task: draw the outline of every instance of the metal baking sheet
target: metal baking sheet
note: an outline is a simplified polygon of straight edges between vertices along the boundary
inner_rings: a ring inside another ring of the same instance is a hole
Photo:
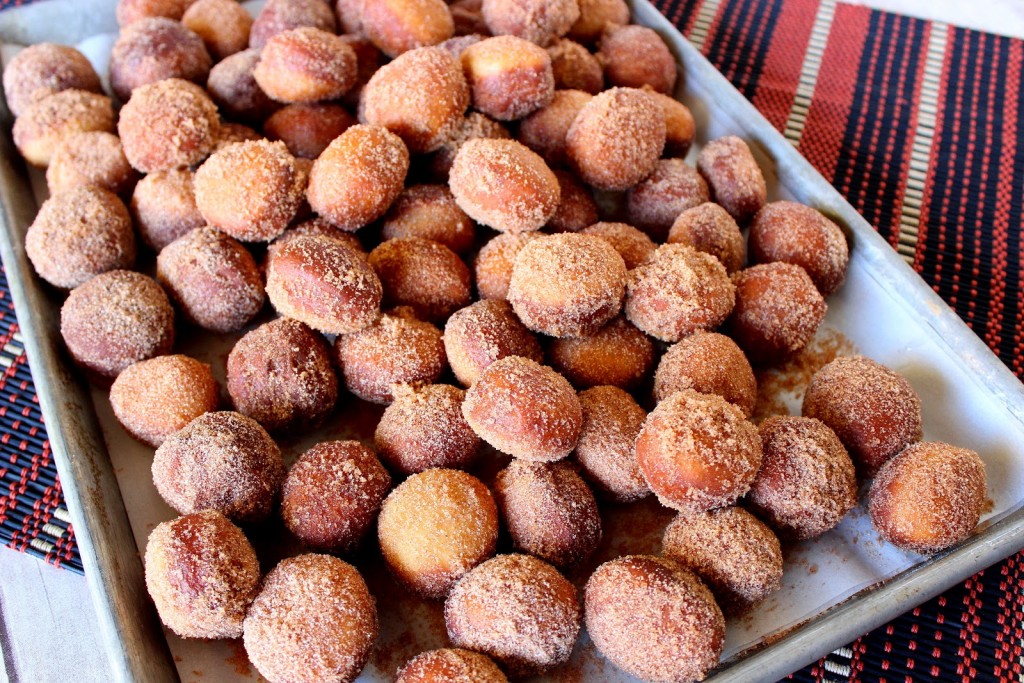
[[[683,78],[677,94],[692,110],[698,123],[698,144],[725,134],[737,134],[749,142],[768,179],[771,199],[792,198],[824,210],[847,230],[853,249],[848,281],[829,301],[830,311],[815,346],[820,354],[856,349],[904,373],[924,398],[925,436],[977,449],[987,464],[992,504],[979,532],[958,548],[930,559],[898,551],[880,542],[860,508],[823,539],[787,549],[784,588],[753,614],[730,622],[725,660],[709,681],[769,680],[782,677],[1024,546],[1024,389],[1018,380],[774,128],[646,1],[633,2],[634,20],[658,30],[679,57]],[[255,676],[236,643],[183,641],[161,630],[145,592],[138,552],[153,525],[172,516],[148,481],[150,451],[127,438],[113,418],[104,394],[85,387],[65,360],[57,326],[60,295],[35,277],[23,253],[23,235],[38,206],[29,178],[9,139],[10,116],[5,111],[0,191],[5,229],[0,244],[47,425],[113,670],[123,680],[249,679]],[[0,14],[0,41],[21,44],[50,40],[81,45],[101,66],[115,27],[111,0],[53,0]],[[390,591],[377,591],[382,611],[382,643],[361,680],[385,680],[415,647],[441,645],[437,605],[396,596]],[[613,530],[603,552],[656,550],[657,532],[642,538],[634,531],[645,523],[656,531],[668,516],[649,503],[628,512],[633,523],[609,524],[634,530],[628,535]],[[632,680],[603,662],[583,639],[570,666],[553,674],[553,680]],[[201,338],[186,342],[185,351],[222,366],[225,342],[212,346]],[[775,397],[796,413],[799,395],[782,393]],[[417,633],[403,636],[405,621],[419,621]],[[292,457],[307,441],[284,444]],[[342,400],[346,410],[360,410],[358,401]],[[328,429],[334,437],[347,426],[339,423]]]

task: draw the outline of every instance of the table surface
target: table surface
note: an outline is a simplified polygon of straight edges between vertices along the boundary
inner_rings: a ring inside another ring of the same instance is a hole
[[[89,578],[56,568],[28,555],[0,546],[0,683],[30,681],[108,681],[112,679],[103,644],[92,625],[95,619],[87,584]],[[859,5],[1017,38],[1024,38],[1024,0],[986,0],[982,2],[964,2],[960,0],[846,0],[845,4]],[[1017,647],[1023,643],[1017,633]],[[820,678],[829,680],[826,670]]]

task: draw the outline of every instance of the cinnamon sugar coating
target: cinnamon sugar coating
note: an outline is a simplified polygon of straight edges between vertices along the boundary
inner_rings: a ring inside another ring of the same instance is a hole
[[[677,78],[677,65],[674,57],[659,34],[647,27],[636,25],[612,25],[605,28],[601,38],[598,56],[604,67],[605,77],[610,85],[639,88],[649,86],[657,92],[669,95],[673,92]]]
[[[353,233],[339,229],[321,218],[317,217],[301,222],[288,229],[268,245],[267,252],[267,261],[273,258],[275,253],[290,242],[300,237],[314,235],[328,238],[342,243],[356,252],[364,258],[369,255],[365,251],[358,237]]]
[[[384,240],[417,237],[432,240],[447,247],[457,254],[464,254],[472,248],[475,236],[474,223],[457,204],[450,190],[444,185],[425,184],[410,186],[401,193],[384,216],[381,233]]]
[[[173,508],[183,515],[211,508],[238,523],[253,523],[265,519],[270,513],[285,475],[281,454],[275,442],[257,422],[238,413],[224,411],[204,413],[165,440],[155,453],[152,467],[153,481],[161,497]]]
[[[409,50],[438,44],[452,37],[454,30],[454,22],[446,4],[443,0],[363,0],[359,18],[362,24],[362,32],[388,57],[394,58]]]
[[[658,242],[664,242],[678,216],[685,211],[709,201],[708,186],[698,172],[681,159],[673,158],[659,160],[650,176],[643,180],[627,193],[627,214],[629,223],[645,232]]]
[[[692,113],[687,106],[670,96],[665,94],[650,90],[652,96],[663,108],[666,121],[666,143],[664,151],[664,156],[682,158],[686,156],[695,138],[696,126]]]
[[[307,26],[284,31],[271,37],[261,50],[259,61],[253,71],[253,77],[268,97],[281,102],[315,102],[336,99],[345,94],[355,83],[357,75],[356,55],[347,42],[330,32]]]
[[[718,204],[708,202],[682,211],[675,219],[668,233],[667,242],[688,245],[700,251],[708,253],[719,259],[731,275],[742,268],[746,249],[745,241],[739,227],[731,216]]]
[[[647,234],[629,224],[616,222],[593,222],[583,229],[580,233],[598,236],[610,243],[624,260],[628,271],[640,266],[652,256],[657,246]]]
[[[147,589],[157,608],[161,621],[179,636],[186,638],[237,638],[241,636],[243,620],[247,609],[258,592],[260,577],[259,561],[254,550],[243,532],[220,513],[212,510],[206,510],[158,524],[149,535],[145,552],[145,577]]]
[[[177,21],[181,19],[185,10],[196,0],[118,0],[115,13],[119,27],[123,28],[141,19],[153,17],[163,17]]]
[[[199,35],[211,56],[218,61],[247,48],[253,19],[247,10],[234,0],[195,0],[182,15],[181,20],[183,26]]]
[[[549,104],[525,117],[519,124],[519,141],[544,158],[546,162],[552,166],[567,166],[566,143],[566,136],[580,110],[592,99],[591,95],[581,90],[557,90]]]
[[[727,136],[711,141],[703,147],[698,158],[698,169],[708,183],[713,200],[724,208],[739,224],[744,224],[758,212],[766,203],[766,184],[763,174],[746,143],[737,136]]]
[[[434,182],[447,183],[452,164],[461,146],[468,140],[476,138],[486,138],[507,139],[511,137],[506,127],[502,124],[478,112],[470,111],[455,128],[449,138],[444,141],[428,162],[428,169],[431,178]]]
[[[331,103],[296,103],[285,106],[270,116],[264,123],[263,130],[269,140],[282,140],[294,156],[315,160],[332,141],[356,123],[356,119],[339,105]]]
[[[546,46],[556,39],[566,34],[579,17],[580,13],[577,0],[483,0],[481,9],[483,18],[492,35],[512,35],[542,46]]]
[[[357,569],[344,561],[325,555],[307,554],[283,560],[264,577],[260,591],[247,613],[243,626],[244,649],[257,671],[271,683],[350,683],[358,677],[366,663],[378,634],[376,602]]]
[[[480,450],[481,442],[462,416],[461,406],[465,398],[465,391],[447,384],[430,384],[425,386],[405,385],[396,388],[395,399],[382,415],[375,432],[375,445],[382,459],[392,470],[402,474],[414,474],[434,467],[465,469],[474,463]]]
[[[119,138],[111,133],[100,131],[86,131],[70,134],[63,139],[55,151],[46,172],[47,185],[51,195],[81,186],[91,185],[119,194],[129,189],[137,176],[125,157]]]
[[[537,362],[543,361],[543,355],[539,342],[529,329],[520,321],[506,301],[499,299],[483,299],[452,314],[444,327],[444,341],[447,357],[453,373],[460,383],[467,387],[473,385],[490,364],[507,356],[521,356]]]
[[[78,132],[93,131],[114,132],[114,113],[110,98],[93,92],[75,89],[64,89],[29,104],[14,123],[12,134],[15,145],[27,162],[38,167],[46,167],[65,138]]]
[[[572,456],[581,468],[581,474],[594,488],[599,497],[615,502],[625,503],[639,500],[652,493],[640,469],[633,445],[648,415],[626,391],[613,386],[598,386],[578,393],[583,415],[583,425],[577,446]]]
[[[513,268],[517,255],[527,243],[541,237],[541,233],[533,231],[522,233],[501,233],[492,238],[480,249],[474,261],[474,277],[478,294],[481,299],[507,299]]]
[[[629,22],[630,14],[629,7],[624,0],[578,0],[580,16],[570,29],[568,36],[574,40],[586,44],[594,43],[599,39],[608,24],[618,24],[623,25]]]
[[[211,97],[223,111],[226,116],[252,123],[261,123],[281,106],[267,95],[253,77],[253,71],[259,61],[260,51],[256,49],[247,49],[224,58],[211,69],[207,83],[207,89]]]
[[[446,648],[423,652],[407,662],[398,672],[395,683],[507,683],[507,678],[489,657],[479,653],[457,648]]]
[[[442,323],[453,312],[469,304],[471,300],[471,277],[467,266],[451,249],[437,242],[417,237],[386,240],[376,247],[369,255],[369,262],[378,275],[383,286],[385,306],[401,305],[411,307],[419,318],[433,322]]]
[[[136,89],[166,79],[180,79],[197,83],[204,83],[210,73],[212,61],[201,38],[179,22],[165,17],[146,17],[123,28],[112,48],[109,67],[111,89],[121,101],[127,103]]]
[[[336,18],[329,5],[322,0],[268,0],[252,25],[249,36],[249,48],[262,49],[275,35],[298,28],[309,27],[315,28],[331,34],[337,33]]]
[[[561,169],[552,169],[558,182],[560,194],[560,198],[557,210],[544,227],[546,231],[554,233],[561,232],[586,232],[586,228],[597,223],[599,216],[597,204],[590,190],[569,171]],[[617,248],[622,256],[622,251]]]
[[[464,49],[460,57],[471,91],[473,108],[500,121],[511,121],[520,119],[550,103],[554,94],[554,79],[550,56],[544,49],[533,43],[511,35],[503,35],[485,39]]]
[[[590,336],[554,339],[548,346],[547,357],[552,366],[578,387],[585,388],[603,385],[608,385],[631,389],[642,383],[649,375],[655,361],[655,346],[648,337],[620,315]]]
[[[589,52],[583,45],[568,39],[557,39],[547,49],[552,61],[552,67],[556,89],[575,89],[594,95],[600,92],[604,86],[604,77],[603,66],[597,57]]]
[[[325,552],[344,553],[355,549],[374,523],[379,509],[391,485],[391,477],[371,450],[357,441],[329,441],[316,444],[302,454],[288,472],[282,488],[281,515],[288,530],[310,548]]]
[[[654,390],[655,401],[661,402],[679,390],[690,389],[706,394],[715,394],[734,404],[749,418],[753,413],[757,398],[757,384],[752,368],[744,353],[732,339],[719,333],[698,331],[670,347],[660,359],[655,375]]]
[[[35,102],[62,90],[75,89],[97,93],[102,91],[99,77],[89,61],[83,54],[73,47],[51,43],[39,43],[27,47],[11,58],[3,72],[3,88],[8,107],[14,116],[19,117]]]

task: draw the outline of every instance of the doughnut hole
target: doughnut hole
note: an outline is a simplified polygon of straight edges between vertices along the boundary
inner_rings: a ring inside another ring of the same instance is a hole
[[[374,523],[381,505],[391,486],[391,477],[371,450],[357,441],[329,441],[316,444],[302,454],[288,472],[282,488],[281,515],[288,530],[310,548],[323,552],[344,553],[355,549]]]
[[[257,422],[238,413],[225,411],[205,413],[168,438],[156,451],[152,465],[153,481],[161,497],[173,508],[183,515],[209,509],[216,510],[232,521],[244,524],[259,522],[269,517],[285,475],[285,470],[280,451],[274,441]]]
[[[281,106],[267,95],[253,77],[253,72],[259,60],[260,53],[259,49],[248,49],[224,58],[211,69],[207,84],[207,89],[212,99],[223,111],[226,116],[251,123],[261,123]]]
[[[530,330],[523,325],[506,301],[498,299],[484,299],[457,311],[449,317],[444,330],[444,343],[449,364],[457,380],[467,387],[472,386],[491,363],[509,356],[521,356],[537,362],[543,361],[543,354],[539,343]]]
[[[161,621],[180,637],[211,639],[240,637],[246,611],[259,590],[260,574],[259,562],[254,550],[243,532],[220,513],[211,509],[161,523],[149,534],[144,557],[146,587],[157,608]]]
[[[166,289],[185,319],[189,322],[205,329],[223,333],[241,329],[262,309],[265,295],[259,271],[251,254],[237,241],[212,227],[206,226],[191,231],[165,247],[157,256],[157,278]]]
[[[119,138],[111,133],[100,131],[88,131],[67,135],[56,148],[46,172],[47,185],[51,195],[82,186],[95,186],[119,195],[127,191],[138,177],[124,155]]]
[[[271,98],[280,102],[315,102],[340,98],[355,84],[357,73],[356,56],[351,47],[339,37],[331,33],[312,27],[302,27],[283,32],[271,37],[261,51],[259,60],[252,73],[258,85]]]
[[[267,252],[267,261],[274,257],[275,253],[291,241],[303,236],[319,236],[342,242],[346,246],[352,249],[365,259],[367,255],[361,243],[356,234],[337,228],[319,217],[304,221],[288,229],[268,245]]]
[[[262,49],[274,36],[296,28],[311,27],[332,34],[337,32],[336,18],[329,5],[322,0],[268,0],[252,25],[249,34],[249,48]]]
[[[620,313],[625,291],[627,272],[623,259],[607,241],[595,236],[573,233],[562,233],[555,235],[547,235],[524,246],[516,257],[509,288],[508,299],[516,313],[526,326],[534,331],[556,337],[577,337],[593,334]]]
[[[307,198],[312,210],[338,227],[349,230],[355,230],[381,217],[402,191],[409,166],[409,151],[400,138],[384,128],[376,126],[355,125],[331,142],[314,163],[307,191]]]
[[[47,167],[64,139],[76,133],[89,131],[114,132],[114,114],[110,97],[78,89],[65,89],[42,98],[27,106],[23,112],[14,122],[12,132],[13,140],[20,154],[31,164],[38,167]]]
[[[334,342],[333,357],[341,371],[345,387],[362,400],[385,405],[395,400],[395,385],[410,383],[434,383],[447,366],[441,331],[431,323],[416,319],[408,309],[399,309],[390,314],[383,314],[374,323],[359,331],[338,336]]]
[[[8,108],[15,117],[20,117],[34,103],[48,96],[64,90],[73,89],[97,93],[102,92],[99,76],[85,56],[73,47],[51,43],[39,43],[25,48],[9,60],[3,72],[3,86]]]
[[[600,41],[598,56],[604,67],[605,77],[610,85],[615,86],[639,88],[649,86],[656,92],[668,94],[673,92],[677,77],[677,67],[675,59],[662,38],[652,29],[637,25],[610,25],[604,31]]]
[[[202,39],[207,50],[214,60],[219,61],[248,47],[249,35],[253,20],[247,10],[234,0],[195,0],[184,13],[180,20],[183,26],[197,34]]]
[[[469,89],[458,60],[442,48],[426,47],[405,52],[393,61],[381,67],[367,82],[360,101],[360,116],[366,123],[383,126],[399,136],[413,153],[427,153],[437,150],[451,136],[461,124],[470,100]]]
[[[582,477],[592,485],[599,497],[617,503],[633,502],[648,496],[651,491],[639,467],[634,447],[635,440],[648,415],[628,393],[618,387],[599,386],[580,392],[578,397],[582,408],[583,424],[578,444],[571,457],[580,465]]]
[[[550,104],[530,114],[519,123],[519,141],[541,156],[550,166],[563,166],[567,165],[566,146],[566,136],[579,111],[592,99],[591,95],[581,90],[556,90]]]
[[[604,88],[604,77],[603,66],[597,57],[589,52],[584,46],[574,41],[566,39],[558,39],[547,50],[552,61],[552,69],[556,89],[573,89],[583,91],[595,96]]]
[[[757,383],[750,364],[740,347],[730,337],[714,332],[698,331],[674,344],[660,359],[654,381],[654,397],[657,402],[661,402],[677,391],[691,389],[701,393],[718,395],[740,408],[745,417],[749,419],[753,412],[757,399]]]
[[[357,35],[340,35],[341,39],[352,48],[356,56],[357,64],[357,72],[356,81],[352,88],[342,97],[341,103],[354,112],[358,109],[363,89],[370,79],[387,59],[380,50],[376,48],[370,40],[361,34]]]
[[[600,237],[608,242],[619,254],[623,259],[628,270],[638,267],[654,254],[657,246],[647,234],[628,224],[613,222],[596,222],[583,229],[581,233]]]
[[[718,204],[708,202],[685,210],[675,219],[668,233],[667,243],[683,244],[712,255],[719,259],[730,274],[740,271],[745,257],[745,242],[742,234],[734,219]]]
[[[133,438],[153,448],[157,448],[171,435],[186,426],[190,421],[203,414],[217,409],[219,401],[219,387],[209,365],[184,355],[162,355],[130,365],[117,376],[110,389],[110,401],[114,414],[122,426]]]
[[[738,223],[743,224],[750,220],[766,203],[767,189],[763,174],[746,143],[736,136],[728,136],[711,141],[702,148],[698,160],[698,170],[708,183],[713,200],[724,208]]]
[[[142,19],[154,17],[163,17],[177,21],[181,19],[185,10],[196,0],[118,0],[115,12],[118,24],[122,28]]]
[[[510,356],[491,363],[469,389],[462,407],[464,417],[477,435],[498,450],[518,458],[534,462],[552,462],[566,457],[576,446],[582,426],[582,414],[578,398],[568,381],[552,369],[524,357]]]
[[[553,169],[554,173],[559,185],[560,197],[558,208],[545,227],[548,232],[585,232],[585,228],[594,224],[598,221],[598,206],[589,189],[578,180],[571,172],[560,169]]]
[[[273,683],[313,683],[319,681],[351,682],[357,678],[368,660],[379,631],[375,600],[357,569],[341,560],[327,555],[307,554],[283,560],[264,577],[260,591],[247,612],[243,625],[243,640],[246,654],[261,676]]]
[[[414,49],[438,44],[452,37],[454,33],[454,23],[446,3],[442,0],[364,0],[361,11],[362,31],[387,57],[395,58],[406,52]]]
[[[158,252],[175,240],[194,229],[204,226],[205,222],[196,205],[194,190],[194,173],[186,168],[179,168],[147,174],[135,185],[130,204],[131,215],[142,241],[154,250]]]
[[[286,106],[274,113],[264,122],[263,130],[269,140],[283,140],[292,156],[310,159],[316,159],[332,141],[356,123],[356,119],[339,105],[328,103],[294,103]]]
[[[667,157],[675,157],[682,158],[686,156],[695,138],[696,126],[692,113],[687,106],[670,96],[650,89],[651,96],[661,105],[665,113],[666,125],[666,144],[663,154]]]
[[[490,491],[479,479],[459,470],[434,468],[411,476],[393,490],[384,501],[378,520],[378,537],[382,554],[392,573],[400,582],[421,596],[432,599],[443,599],[458,580],[494,554],[499,528],[497,509]]]
[[[464,254],[474,246],[475,230],[473,222],[458,205],[450,190],[444,185],[425,184],[410,186],[401,193],[384,216],[381,235],[386,240],[406,238],[423,238],[442,244],[458,254]]]
[[[455,585],[445,603],[445,620],[449,637],[453,645],[481,652],[493,658],[514,678],[543,672],[568,661],[581,626],[581,617],[576,588],[549,563],[528,555],[510,554],[497,557],[482,564],[470,572]]]
[[[550,103],[554,94],[554,79],[550,57],[544,49],[531,42],[509,35],[503,35],[485,39],[466,48],[461,55],[461,61],[471,92],[473,108],[499,121],[510,121],[520,119]]]
[[[732,278],[736,288],[736,304],[729,321],[731,335],[753,364],[768,364],[782,361],[801,351],[813,337],[825,316],[827,305],[806,272],[798,266],[781,262],[775,262],[750,267],[735,274]]]
[[[546,46],[559,37],[564,36],[579,17],[580,13],[577,0],[483,0],[481,9],[483,18],[490,33],[496,36],[503,35],[512,35],[542,46]]]
[[[736,302],[736,290],[721,262],[712,256],[683,245],[667,244],[659,247],[647,261],[629,272],[624,310],[627,318],[641,330],[662,341],[675,342],[699,330],[713,329],[727,319]]]
[[[395,683],[441,683],[464,680],[476,683],[507,683],[508,679],[489,657],[479,653],[457,648],[446,648],[421,653],[409,661],[398,671]]]
[[[701,394],[692,390],[683,390],[675,393],[663,401],[650,413],[637,438],[635,448],[639,465],[645,479],[662,504],[681,511],[698,512],[730,505],[747,492],[756,475],[762,461],[761,442],[756,427],[745,419],[740,409],[717,395]]]
[[[756,263],[781,261],[798,265],[806,271],[822,295],[826,297],[838,289],[844,280],[849,257],[849,250],[845,236],[837,225],[815,209],[795,202],[777,201],[765,205],[756,215],[750,229],[750,247],[752,260]]]
[[[421,238],[387,239],[369,254],[369,263],[377,273],[383,286],[385,306],[403,305],[411,307],[418,317],[428,321],[442,323],[453,312],[469,304],[471,300],[471,277],[467,266],[451,249],[437,242]]]
[[[922,438],[921,400],[911,385],[903,376],[864,356],[839,357],[823,367],[813,376],[804,396],[802,411],[803,416],[820,420],[835,432],[862,474],[870,476],[888,460]]]
[[[239,124],[230,122],[222,122],[217,137],[217,141],[215,145],[214,153],[218,152],[235,143],[264,141],[266,139],[253,129],[243,124]],[[305,179],[302,180],[303,196],[306,183]]]
[[[474,261],[474,276],[478,294],[481,299],[507,299],[514,263],[518,254],[526,244],[543,236],[536,231],[515,234],[509,233],[500,234],[492,238],[480,249]]]
[[[139,273],[123,270],[114,270],[97,275],[71,291],[61,308],[60,321],[61,335],[73,360],[92,381],[106,388],[126,368],[140,361],[169,353],[174,343],[174,311],[164,291],[153,279]]]
[[[783,560],[779,540],[769,528],[744,508],[728,507],[722,509],[678,515],[665,530],[662,546],[663,555],[680,563],[706,581],[724,612],[731,615],[740,614],[758,604],[781,587]]]
[[[581,180],[598,189],[614,191],[628,190],[653,172],[665,146],[666,132],[665,116],[661,107],[651,94],[633,88],[613,88],[597,95],[581,109],[569,130],[566,139],[566,151],[571,164]]]
[[[451,136],[443,142],[436,152],[432,154],[427,163],[427,170],[431,179],[435,182],[447,183],[452,165],[459,150],[466,141],[477,138],[507,139],[511,137],[506,127],[502,124],[478,112],[469,111],[453,131]]]
[[[117,98],[126,104],[136,88],[167,79],[180,79],[197,83],[205,83],[213,63],[201,37],[177,21],[163,17],[149,17],[138,20],[123,28],[112,48],[109,65],[110,86]]]
[[[608,24],[628,25],[630,17],[629,7],[624,0],[578,0],[580,16],[570,29],[568,36],[581,43],[590,44],[595,43],[600,37]]]
[[[802,540],[815,538],[834,528],[857,503],[857,484],[852,460],[834,432],[818,419],[790,416],[772,416],[759,425],[763,454],[762,465],[747,497],[748,503],[784,538]]]
[[[650,339],[620,315],[590,336],[553,339],[547,350],[547,358],[551,365],[579,388],[607,385],[630,389],[639,385],[649,376],[655,360],[655,348]]]
[[[432,468],[466,469],[474,463],[479,452],[481,443],[462,415],[461,406],[465,398],[465,390],[444,384],[432,384],[427,386],[403,385],[395,388],[395,399],[385,410],[375,431],[375,446],[382,460],[394,471],[403,475],[414,474]]]
[[[948,548],[966,539],[978,524],[987,496],[987,487],[985,465],[974,451],[939,442],[922,442],[913,444],[882,466],[872,484],[869,496],[869,509],[873,525],[884,539],[904,550],[925,554],[931,554]]]
[[[134,93],[131,100],[122,107],[117,128],[125,154],[132,166],[143,173],[147,173],[197,164],[213,151],[218,137],[220,121],[216,106],[202,89],[190,82],[178,79],[167,79],[139,87]]]
[[[656,242],[664,242],[677,218],[682,212],[710,201],[707,184],[698,172],[681,159],[659,159],[652,174],[627,192],[627,215],[629,223],[650,235]]]
[[[587,581],[584,602],[586,627],[598,651],[613,664],[628,673],[644,680],[684,683],[703,679],[719,662],[725,639],[725,622],[721,611],[707,587],[692,573],[673,560],[659,557],[634,555],[618,558],[599,566]]]
[[[117,196],[105,190],[90,186],[84,186],[56,194],[44,201],[25,235],[25,251],[37,274],[52,285],[65,289],[78,287],[94,276],[111,270],[131,268],[135,262],[136,246],[130,217],[125,206]]]
[[[531,554],[558,567],[568,567],[578,565],[592,554],[601,541],[601,518],[594,495],[570,463],[564,461],[553,463],[536,463],[514,459],[509,466],[497,474],[495,485],[495,497],[501,516],[517,550]]]

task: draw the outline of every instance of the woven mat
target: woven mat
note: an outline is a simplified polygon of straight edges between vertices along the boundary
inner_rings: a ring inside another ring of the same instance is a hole
[[[1024,223],[1024,109],[1021,105],[1024,42],[825,0],[653,0],[656,4],[917,270],[1019,377],[1024,376],[1024,300],[1020,298],[1021,234]],[[800,681],[1024,680],[1024,556],[1024,552],[975,575],[970,580],[790,677]],[[82,571],[18,334],[6,280],[0,276],[0,541],[62,567]],[[24,2],[0,0],[0,9]]]

